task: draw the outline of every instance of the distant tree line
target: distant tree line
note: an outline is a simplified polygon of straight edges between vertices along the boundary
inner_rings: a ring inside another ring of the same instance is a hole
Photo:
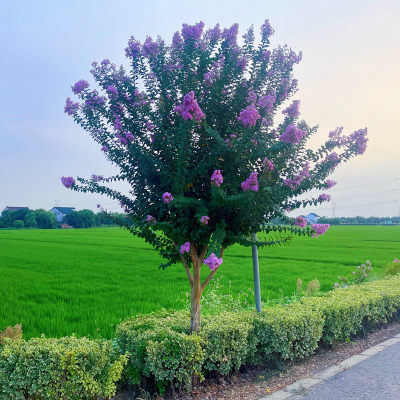
[[[354,217],[337,217],[333,218],[325,217],[321,217],[317,222],[324,224],[328,223],[332,225],[360,224],[370,225],[373,224],[388,224],[386,223],[399,224],[400,222],[400,216],[396,217],[368,217],[356,216]]]
[[[41,209],[34,210],[26,209],[22,209],[14,211],[6,211],[0,218],[0,228],[29,228],[54,229],[59,226],[55,216],[52,212]],[[114,221],[110,216],[103,212],[95,213],[91,210],[83,209],[85,210],[75,211],[65,217],[63,223],[67,224],[75,228],[85,228],[116,225]],[[115,213],[111,216],[117,217],[123,215]]]

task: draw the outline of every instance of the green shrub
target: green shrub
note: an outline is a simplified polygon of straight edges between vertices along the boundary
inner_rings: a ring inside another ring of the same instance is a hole
[[[127,360],[127,356],[121,356],[115,349],[110,341],[92,340],[72,336],[59,339],[33,338],[28,341],[20,340],[12,341],[7,338],[0,354],[0,399],[7,399],[62,400],[96,399],[99,395],[109,398],[115,394],[116,383],[120,378],[124,366]]]
[[[256,346],[256,338],[253,333],[254,327],[252,313],[247,311],[241,312],[225,312],[219,315],[207,316],[203,318],[203,323],[199,334],[204,340],[204,371],[208,373],[215,372],[225,376],[234,370],[238,370],[243,365],[255,354]]]
[[[185,312],[178,312],[172,313],[166,310],[162,310],[146,315],[138,315],[123,322],[117,327],[116,336],[116,341],[122,352],[130,354],[129,365],[126,377],[131,383],[142,384],[144,379],[149,378],[154,379],[157,385],[162,387],[170,383],[178,387],[183,385],[187,388],[191,387],[192,375],[202,377],[201,372],[203,361],[202,339],[197,335],[190,335],[190,315]]]
[[[321,341],[325,345],[331,346],[349,339],[351,337],[373,328],[380,324],[386,323],[400,308],[400,277],[393,277],[395,278],[371,282],[359,285],[354,285],[333,290],[320,297],[310,298],[304,298],[301,302],[305,305],[311,306],[313,310],[321,312],[325,319]]]
[[[264,309],[261,314],[254,313],[254,329],[258,344],[257,358],[258,362],[271,363],[278,363],[288,360],[296,360],[304,358],[313,353],[322,334],[323,320],[322,314],[313,310],[298,303],[293,303],[287,306],[279,305]]]
[[[400,263],[396,258],[394,261],[386,265],[385,270],[385,276],[392,276],[400,274]]]

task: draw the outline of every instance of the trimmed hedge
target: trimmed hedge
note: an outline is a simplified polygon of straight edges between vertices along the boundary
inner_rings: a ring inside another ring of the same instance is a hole
[[[336,289],[327,293],[320,297],[315,297],[305,298],[301,301],[304,306],[311,307],[313,311],[321,312],[325,319],[321,340],[322,345],[332,346],[349,339],[353,336],[358,335],[390,320],[400,311],[400,277],[397,276],[392,278]]]
[[[115,393],[116,385],[124,369],[124,379],[136,384],[155,387],[161,392],[168,386],[191,389],[193,378],[197,381],[211,374],[227,375],[246,365],[279,364],[283,362],[303,359],[313,353],[318,346],[332,346],[395,318],[400,314],[400,275],[382,280],[336,289],[317,297],[305,297],[288,305],[279,305],[267,308],[259,314],[254,311],[224,312],[218,315],[204,315],[200,332],[190,335],[190,314],[184,311],[172,312],[164,310],[127,319],[118,326],[114,342],[72,337],[57,339],[36,338],[28,341],[5,339],[4,348],[0,347],[0,399],[72,399],[95,399],[99,396],[110,397]]]
[[[142,384],[149,379],[158,384],[191,387],[191,377],[196,376],[201,377],[213,373],[227,375],[245,365],[278,364],[287,361],[300,360],[312,354],[319,345],[330,346],[337,344],[386,322],[396,316],[400,309],[400,275],[388,279],[336,289],[317,297],[305,297],[299,301],[286,305],[279,305],[265,309],[260,315],[254,311],[226,312],[216,315],[204,315],[200,332],[190,335],[189,328],[189,314],[185,312],[173,312],[163,311],[131,318],[120,324],[117,329],[116,341],[122,353],[130,353],[128,373],[131,381]]]
[[[115,394],[116,384],[120,377],[127,360],[127,356],[118,354],[110,341],[92,340],[72,336],[59,339],[34,338],[27,341],[6,339],[5,344],[0,353],[0,399],[8,400],[29,399],[35,400],[84,399],[97,399],[99,395],[109,398]]]

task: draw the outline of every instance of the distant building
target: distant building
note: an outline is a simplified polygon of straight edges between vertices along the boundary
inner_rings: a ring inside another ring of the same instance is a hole
[[[56,219],[58,223],[62,223],[66,215],[70,214],[75,211],[75,208],[73,207],[54,207],[49,211],[56,215]]]
[[[312,224],[317,223],[320,217],[320,216],[314,213],[310,213],[304,217],[306,218],[308,224]]]
[[[22,209],[28,209],[28,207],[18,207],[10,206],[6,206],[4,210],[0,213],[3,215],[6,211],[16,211]]]

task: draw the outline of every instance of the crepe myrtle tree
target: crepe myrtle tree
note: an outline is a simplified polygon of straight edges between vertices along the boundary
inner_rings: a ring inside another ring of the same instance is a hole
[[[315,224],[307,227],[304,218],[297,218],[294,224],[274,225],[269,222],[277,218],[288,220],[285,211],[329,201],[330,196],[323,192],[318,197],[305,199],[304,194],[313,189],[325,190],[337,183],[326,179],[339,164],[366,150],[366,128],[344,137],[342,128],[335,129],[319,149],[313,150],[306,147],[307,140],[318,130],[299,118],[299,101],[286,102],[296,91],[297,83],[292,74],[293,68],[301,59],[301,53],[297,54],[285,45],[270,50],[270,39],[273,32],[268,20],[261,26],[261,38],[256,43],[253,26],[238,44],[238,24],[222,30],[218,25],[205,31],[203,21],[193,25],[183,24],[182,31],[174,33],[171,44],[166,44],[159,36],[155,42],[150,36],[142,44],[132,36],[125,51],[130,63],[129,71],[105,59],[101,63],[93,62],[91,71],[98,89],[91,89],[87,81],[81,79],[71,88],[81,101],[66,100],[65,111],[89,133],[109,161],[118,167],[119,173],[111,178],[93,174],[90,178],[61,177],[65,187],[78,191],[103,194],[119,202],[127,216],[117,222],[153,246],[167,262],[160,266],[164,268],[181,261],[191,287],[191,331],[200,329],[200,299],[205,288],[222,264],[224,251],[236,243],[247,246],[271,246],[285,243],[294,235],[318,236],[326,231],[329,225]],[[109,184],[125,180],[130,186],[129,194],[122,194]],[[283,113],[280,124],[272,122],[279,109]],[[253,240],[254,233],[264,232],[262,240]],[[210,270],[206,276],[200,273],[205,264]]]

